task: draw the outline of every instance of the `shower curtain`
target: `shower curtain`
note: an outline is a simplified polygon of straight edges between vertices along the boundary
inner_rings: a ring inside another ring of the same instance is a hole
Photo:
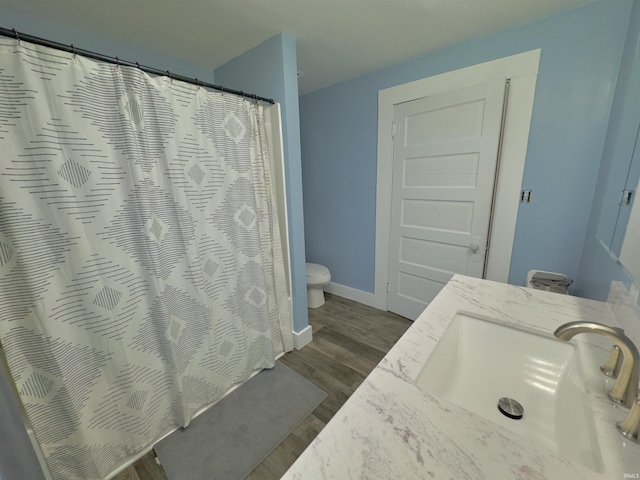
[[[135,68],[108,64],[11,39],[0,39],[0,322],[0,337],[13,378],[54,479],[102,479],[172,429],[188,425],[193,416],[259,369],[273,367],[276,356],[292,348],[292,329],[277,216],[261,106],[233,95],[216,93],[165,77],[152,77]]]

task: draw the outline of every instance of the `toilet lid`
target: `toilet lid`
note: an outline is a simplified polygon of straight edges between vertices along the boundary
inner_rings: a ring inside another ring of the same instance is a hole
[[[325,277],[329,277],[330,279],[330,274],[328,268],[322,265],[311,263],[306,263],[306,274],[307,278],[313,279],[317,279]]]

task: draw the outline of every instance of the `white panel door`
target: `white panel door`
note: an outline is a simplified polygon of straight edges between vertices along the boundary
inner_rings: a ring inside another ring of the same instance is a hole
[[[504,81],[495,81],[397,105],[395,109],[393,183],[389,264],[388,310],[414,320],[439,292],[455,273],[481,278],[483,274],[502,118],[505,86]]]

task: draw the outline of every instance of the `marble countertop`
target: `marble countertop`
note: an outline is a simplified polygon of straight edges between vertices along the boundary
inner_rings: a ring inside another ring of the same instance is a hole
[[[597,369],[608,357],[612,342],[595,335],[578,335],[571,342],[577,342],[586,378],[586,385],[604,465],[604,472],[596,472],[445,400],[427,394],[414,385],[414,381],[455,314],[460,311],[494,319],[500,322],[551,332],[568,321],[583,320],[613,325],[617,323],[607,303],[459,276],[455,276],[414,323],[285,474],[283,479],[455,479],[569,479],[640,478],[640,446],[626,440],[616,432],[615,422],[624,418],[629,410],[613,406],[606,396],[612,382]]]

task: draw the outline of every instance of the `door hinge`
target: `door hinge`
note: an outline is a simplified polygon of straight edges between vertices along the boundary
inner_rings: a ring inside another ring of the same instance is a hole
[[[395,120],[394,122],[393,120],[392,127],[392,138],[395,138],[397,129]]]
[[[390,293],[392,289],[391,288],[391,284],[389,283],[387,283],[386,289],[387,293]]]
[[[623,206],[627,206],[631,205],[631,202],[634,191],[632,190],[624,190],[622,196],[621,203],[619,204]]]

